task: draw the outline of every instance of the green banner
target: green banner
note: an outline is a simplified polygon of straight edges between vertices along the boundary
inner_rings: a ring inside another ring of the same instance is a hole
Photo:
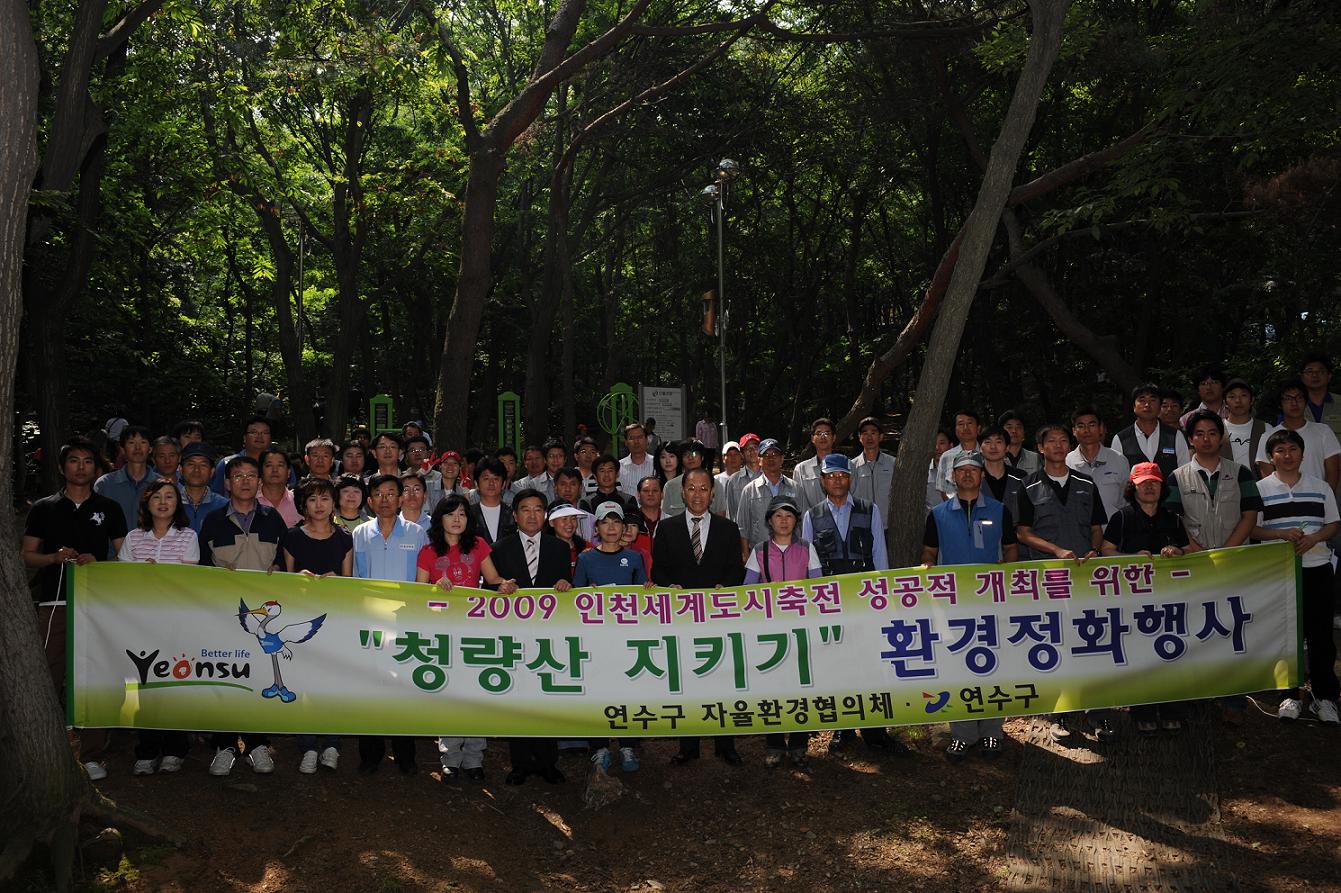
[[[1296,560],[1289,544],[1275,543],[1165,559],[1136,557],[901,570],[709,591],[612,587],[563,592],[524,590],[509,596],[463,588],[446,595],[435,586],[168,565],[98,563],[74,569],[71,586],[71,722],[76,726],[338,734],[549,736],[736,734],[927,723],[1222,696],[1295,686],[1300,680]]]

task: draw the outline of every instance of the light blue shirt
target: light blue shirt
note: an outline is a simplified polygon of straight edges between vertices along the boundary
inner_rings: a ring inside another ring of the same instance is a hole
[[[207,489],[204,497],[198,506],[194,504],[186,494],[184,488],[179,485],[179,493],[181,497],[182,505],[192,529],[198,534],[204,518],[212,512],[230,504],[230,500],[212,491]]]
[[[151,467],[146,466],[145,477],[138,481],[131,480],[127,466],[103,475],[97,479],[93,487],[94,491],[117,502],[121,508],[125,517],[127,529],[133,529],[139,526],[139,501],[146,485],[160,477]]]
[[[873,540],[872,549],[872,562],[875,570],[888,570],[889,566],[883,521],[878,506],[873,505],[871,524]],[[835,505],[831,500],[826,498],[823,504],[833,516],[838,529],[846,534],[849,527],[852,511],[852,500],[847,498],[841,506]],[[813,542],[814,538],[810,515],[807,511],[803,516],[801,537],[808,542]]]
[[[352,532],[354,555],[354,576],[361,578],[408,582],[414,582],[416,578],[416,564],[419,553],[428,542],[427,534],[420,525],[406,521],[398,516],[389,537],[382,537],[377,517],[360,525]]]

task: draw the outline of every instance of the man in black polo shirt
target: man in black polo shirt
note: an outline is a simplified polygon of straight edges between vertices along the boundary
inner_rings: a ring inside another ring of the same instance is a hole
[[[116,501],[93,492],[92,485],[99,473],[94,446],[86,438],[76,437],[60,449],[59,466],[64,485],[59,492],[34,502],[27,517],[22,544],[24,566],[37,569],[39,629],[44,638],[47,663],[61,702],[65,703],[66,639],[66,611],[63,587],[67,567],[103,560],[118,551],[127,532],[124,514]],[[85,731],[76,741],[76,753],[83,759],[91,779],[96,780],[106,777],[105,767],[96,759],[106,749],[107,731],[98,729]]]

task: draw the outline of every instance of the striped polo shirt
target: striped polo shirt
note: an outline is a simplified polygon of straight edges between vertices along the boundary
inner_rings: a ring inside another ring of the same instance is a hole
[[[118,558],[122,561],[144,562],[152,560],[158,563],[186,563],[193,564],[199,562],[199,547],[197,533],[190,526],[182,528],[171,527],[162,539],[158,539],[152,531],[139,528],[130,530],[124,540]]]
[[[1274,530],[1301,528],[1308,534],[1314,533],[1326,525],[1341,520],[1333,493],[1324,480],[1304,473],[1292,488],[1282,482],[1275,473],[1257,482],[1257,487],[1264,506],[1258,514],[1258,526]],[[1302,566],[1307,567],[1318,567],[1329,563],[1333,553],[1325,541],[1317,544],[1302,556]]]

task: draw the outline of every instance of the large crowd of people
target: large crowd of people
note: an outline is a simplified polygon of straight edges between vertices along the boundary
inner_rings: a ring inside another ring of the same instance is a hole
[[[687,442],[662,442],[649,422],[623,428],[621,459],[584,435],[570,445],[554,439],[516,450],[439,450],[421,425],[410,422],[397,432],[356,429],[343,444],[319,437],[294,456],[273,444],[271,419],[257,415],[242,428],[240,449],[219,456],[201,424],[187,420],[165,435],[119,420],[105,431],[108,451],[81,437],[71,438],[58,455],[62,488],[30,506],[22,542],[52,678],[63,693],[66,662],[64,580],[67,566],[105,560],[170,563],[497,589],[544,587],[560,594],[576,586],[641,585],[700,589],[889,569],[886,523],[921,525],[924,565],[954,565],[1135,554],[1163,557],[1269,540],[1292,541],[1302,562],[1302,631],[1308,650],[1309,692],[1282,692],[1277,716],[1337,724],[1333,550],[1341,525],[1335,497],[1341,472],[1341,397],[1330,392],[1331,361],[1312,354],[1274,392],[1278,405],[1256,412],[1252,385],[1211,368],[1195,376],[1198,400],[1190,407],[1174,390],[1149,383],[1131,392],[1131,421],[1106,420],[1094,407],[1079,407],[1065,423],[1043,423],[1030,440],[1023,414],[1007,411],[988,424],[972,409],[956,412],[951,430],[939,432],[928,472],[925,513],[891,518],[889,499],[895,458],[881,449],[887,434],[876,417],[860,421],[855,456],[838,449],[834,422],[820,417],[809,426],[813,454],[789,466],[783,441],[748,433],[718,446],[709,416]],[[510,785],[534,775],[559,784],[559,746],[584,749],[601,769],[638,770],[640,740],[627,738],[564,742],[542,738],[509,739]],[[271,740],[266,735],[219,732],[211,735],[210,775],[227,776],[239,757],[258,774],[275,769]],[[192,739],[185,731],[141,731],[135,747],[134,775],[179,771]],[[486,739],[445,735],[437,740],[444,781],[483,781]],[[997,718],[951,723],[947,759],[999,755],[1004,738]],[[1111,711],[1050,717],[1056,741],[1108,740],[1119,732]],[[341,739],[309,735],[296,738],[300,773],[339,768]],[[808,768],[808,732],[767,735],[765,765]],[[907,749],[889,729],[876,726],[832,732],[828,750],[863,744],[894,755]],[[1138,734],[1179,731],[1184,704],[1135,706],[1131,718]],[[104,729],[71,733],[77,756],[94,779],[106,776]],[[385,738],[366,735],[358,740],[359,772],[377,772],[388,750]],[[400,772],[416,772],[415,739],[395,737],[389,747]],[[732,766],[743,762],[731,736],[717,736],[713,752]],[[700,758],[700,740],[686,736],[671,761],[679,766]],[[278,681],[263,696],[293,698]]]

